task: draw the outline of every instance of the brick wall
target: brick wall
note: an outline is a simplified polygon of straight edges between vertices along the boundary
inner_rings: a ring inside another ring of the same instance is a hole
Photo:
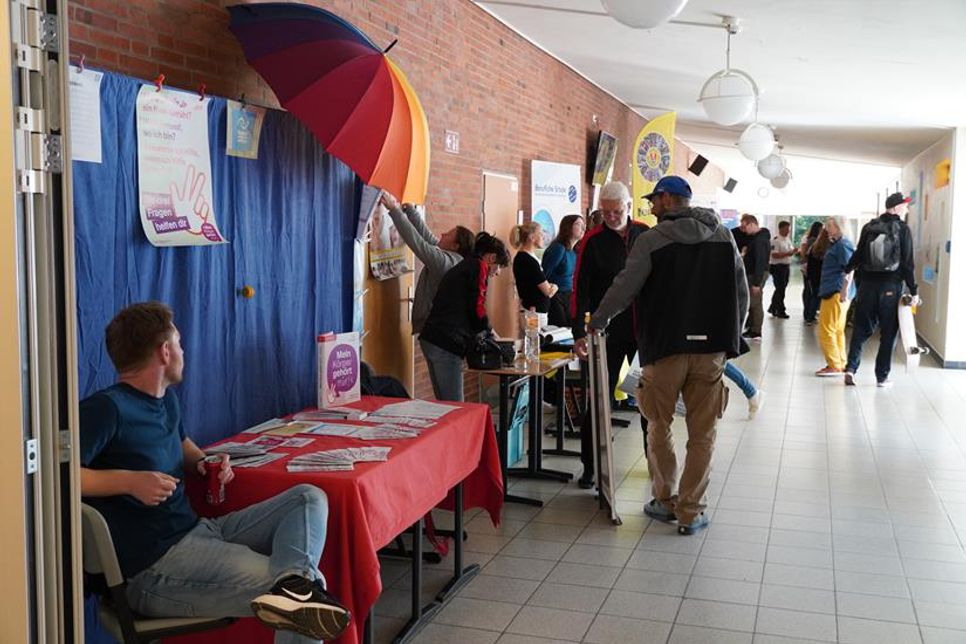
[[[529,163],[537,159],[585,165],[599,126],[619,137],[615,179],[628,180],[632,143],[645,120],[621,103],[533,45],[468,0],[318,0],[312,3],[337,13],[357,25],[379,45],[400,39],[390,54],[408,76],[419,95],[430,124],[433,157],[427,208],[430,225],[439,232],[461,222],[475,227],[479,220],[483,169],[516,175],[522,180],[520,208],[529,211]],[[168,85],[195,90],[203,82],[209,94],[236,98],[244,92],[249,101],[277,107],[273,94],[244,60],[241,50],[228,30],[226,7],[238,0],[76,0],[69,5],[71,54],[86,56],[86,64],[150,80],[164,72]],[[711,192],[725,180],[721,171],[709,166],[700,178],[690,177],[696,192]],[[459,156],[443,151],[443,130],[457,130],[461,135]],[[683,174],[694,153],[678,141],[676,171]],[[429,394],[428,375],[420,357],[417,362],[417,394]],[[590,186],[583,187],[585,208],[590,197]],[[475,383],[467,383],[468,391],[476,391]]]

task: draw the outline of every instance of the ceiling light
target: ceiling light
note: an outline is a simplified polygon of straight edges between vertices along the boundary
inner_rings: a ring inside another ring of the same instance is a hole
[[[790,170],[786,166],[776,177],[772,178],[770,182],[772,186],[778,189],[784,189],[789,183],[792,177]]]
[[[732,17],[724,17],[723,25],[727,32],[726,68],[717,72],[707,80],[701,90],[698,100],[702,105],[709,119],[718,124],[728,126],[737,124],[747,119],[757,107],[758,88],[751,76],[742,70],[731,68],[730,63],[731,35],[738,33],[738,21]]]
[[[785,159],[778,154],[773,153],[768,156],[757,163],[757,168],[759,173],[763,178],[771,180],[779,176],[785,168]]]
[[[640,29],[650,29],[658,26],[674,17],[684,8],[688,0],[601,0],[604,9],[616,20],[627,26]]]
[[[738,148],[743,155],[750,160],[756,162],[761,160],[768,156],[774,150],[775,142],[775,138],[774,133],[770,127],[761,123],[755,122],[748,126],[741,135],[738,141]]]

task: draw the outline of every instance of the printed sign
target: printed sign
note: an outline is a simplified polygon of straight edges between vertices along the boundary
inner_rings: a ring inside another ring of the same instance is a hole
[[[325,409],[340,406],[360,400],[360,375],[359,334],[354,332],[339,334],[323,334],[318,337],[318,408]]]
[[[101,72],[86,70],[71,66],[69,73],[70,101],[71,151],[72,161],[80,161],[98,163],[102,163],[101,121],[100,106],[100,87],[103,76]]]
[[[380,203],[372,210],[371,225],[371,235],[369,246],[370,269],[373,277],[381,281],[391,279],[413,271],[408,259],[408,249],[394,225],[386,209]],[[421,206],[416,208],[422,213]]]
[[[266,112],[265,108],[247,105],[243,105],[239,102],[228,100],[227,104],[226,155],[250,159],[257,159],[261,132]]]
[[[545,247],[556,237],[560,221],[569,214],[580,214],[582,210],[581,190],[582,186],[582,173],[579,165],[557,163],[533,160],[532,164],[531,177],[531,220],[540,224],[543,230]]]
[[[156,246],[182,246],[220,244],[226,242],[217,225],[213,206],[207,110],[209,99],[200,100],[194,95],[166,90],[158,92],[154,86],[144,85],[139,92],[136,105],[138,157],[139,207],[143,229],[150,243]]]

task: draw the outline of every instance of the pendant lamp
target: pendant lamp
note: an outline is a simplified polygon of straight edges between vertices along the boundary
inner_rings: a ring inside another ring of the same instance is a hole
[[[757,85],[750,75],[743,71],[731,67],[730,62],[731,36],[737,32],[737,23],[733,18],[725,17],[724,23],[727,33],[726,68],[715,73],[707,80],[701,90],[698,101],[702,106],[709,119],[720,125],[730,126],[746,121],[756,107],[759,93]]]
[[[611,17],[629,27],[641,29],[650,29],[658,26],[676,16],[687,4],[688,0],[600,0],[603,7]]]
[[[785,168],[785,159],[778,154],[773,153],[768,156],[757,163],[757,168],[759,173],[763,178],[771,180],[780,175]]]
[[[784,189],[789,183],[792,177],[790,170],[786,167],[781,171],[779,175],[769,181],[773,187],[779,189]]]
[[[755,122],[748,126],[741,135],[738,141],[738,147],[743,156],[754,162],[760,161],[770,155],[775,146],[775,137],[774,133],[770,127],[761,123]]]

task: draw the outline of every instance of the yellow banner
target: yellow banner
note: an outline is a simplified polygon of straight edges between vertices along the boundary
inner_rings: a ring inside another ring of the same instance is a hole
[[[657,224],[656,218],[650,214],[650,202],[643,197],[652,191],[657,181],[671,171],[674,147],[674,135],[676,120],[676,112],[670,112],[661,115],[648,122],[638,135],[633,148],[632,175],[633,218],[652,226]]]

